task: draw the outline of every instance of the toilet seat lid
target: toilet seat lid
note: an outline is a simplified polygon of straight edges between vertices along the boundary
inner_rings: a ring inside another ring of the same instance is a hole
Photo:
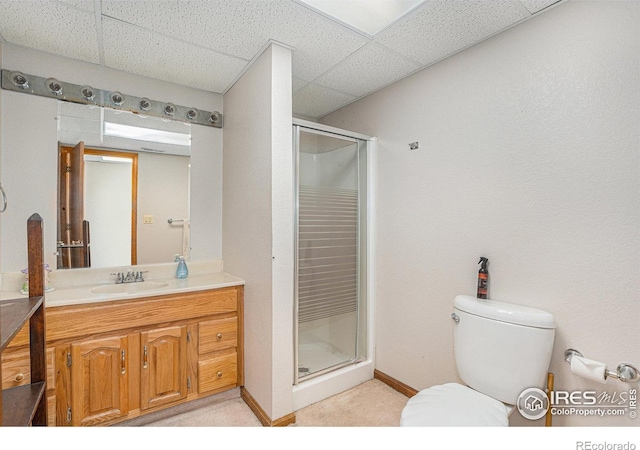
[[[458,383],[449,383],[441,385],[437,385],[421,391],[410,399],[402,412],[401,419],[401,426],[508,426],[509,409],[506,405],[499,401]]]

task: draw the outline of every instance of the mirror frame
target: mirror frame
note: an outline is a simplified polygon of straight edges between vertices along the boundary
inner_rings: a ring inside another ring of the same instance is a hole
[[[132,165],[131,222],[131,258],[130,265],[137,265],[137,206],[138,184],[138,154],[135,152],[128,152],[119,150],[101,149],[90,147],[84,147],[84,155],[106,156],[110,156],[131,159]],[[57,246],[58,258],[57,269],[72,269],[81,267],[66,267],[61,262],[64,258],[63,251],[73,252],[83,251],[82,247],[73,247],[72,243],[61,243],[62,230],[60,228],[62,225],[61,219],[63,202],[61,196],[61,178],[64,174],[63,155],[73,149],[72,145],[68,144],[58,143],[58,150],[59,167],[58,174],[58,213]],[[86,176],[82,169],[82,177]],[[70,260],[74,259],[70,256]],[[90,263],[89,266],[83,267],[91,267]]]

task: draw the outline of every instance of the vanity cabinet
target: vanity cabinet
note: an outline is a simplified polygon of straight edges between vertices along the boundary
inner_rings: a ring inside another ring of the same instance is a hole
[[[69,355],[67,363],[70,373],[71,389],[69,390],[71,407],[67,408],[65,420],[74,425],[87,426],[120,419],[128,415],[128,384],[129,368],[127,363],[128,345],[128,337],[125,335],[85,340],[71,343],[69,347]]]
[[[237,380],[237,316],[232,316],[214,320],[200,322],[198,327],[199,331],[199,341],[198,350],[199,354],[198,371],[198,393],[217,392],[226,387],[235,385]]]
[[[243,285],[171,295],[46,308],[48,396],[49,425],[66,426],[89,426],[113,424],[178,404],[211,395],[243,385]],[[2,354],[2,374],[3,388],[29,383],[28,330],[28,325],[16,337],[14,345]]]
[[[141,409],[144,410],[158,406],[169,404],[186,398],[188,381],[187,372],[187,325],[175,326],[141,332],[142,359],[141,374]]]

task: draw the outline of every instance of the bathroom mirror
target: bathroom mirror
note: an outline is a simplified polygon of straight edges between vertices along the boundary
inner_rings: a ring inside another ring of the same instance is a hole
[[[90,267],[106,267],[171,262],[176,254],[188,256],[190,246],[189,237],[190,125],[181,122],[169,121],[100,107],[60,102],[58,120],[59,160],[58,169],[58,220],[56,250],[58,269]]]

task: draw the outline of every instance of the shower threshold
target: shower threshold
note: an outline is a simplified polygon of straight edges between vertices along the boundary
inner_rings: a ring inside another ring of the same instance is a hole
[[[303,382],[317,377],[337,370],[347,366],[354,365],[364,360],[364,359],[355,360],[354,358],[320,369],[313,371],[303,365],[298,367],[298,381]]]

